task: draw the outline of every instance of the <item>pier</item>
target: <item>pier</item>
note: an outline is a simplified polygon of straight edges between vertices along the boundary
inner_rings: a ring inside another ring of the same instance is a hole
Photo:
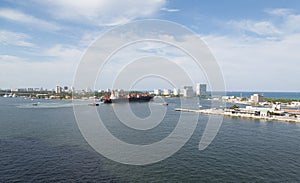
[[[187,112],[192,112],[204,114],[215,115],[221,115],[229,117],[242,118],[252,119],[261,120],[272,121],[291,122],[296,123],[300,123],[300,118],[296,116],[297,117],[283,116],[274,116],[276,115],[268,116],[259,116],[252,114],[245,114],[235,113],[225,112],[225,110],[223,109],[192,109],[178,108],[173,109],[176,111]]]

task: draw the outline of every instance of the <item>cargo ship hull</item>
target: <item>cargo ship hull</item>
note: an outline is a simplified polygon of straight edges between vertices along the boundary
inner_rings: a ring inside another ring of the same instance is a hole
[[[109,99],[103,99],[103,103],[109,104],[110,103],[119,103],[134,102],[148,102],[154,97],[150,96],[142,96],[140,97],[135,97],[125,98]]]

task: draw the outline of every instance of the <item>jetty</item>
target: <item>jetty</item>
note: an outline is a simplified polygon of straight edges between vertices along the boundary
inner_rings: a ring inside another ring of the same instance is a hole
[[[300,116],[294,115],[288,114],[290,113],[283,112],[284,115],[274,115],[275,114],[276,113],[272,113],[273,115],[270,115],[271,114],[265,115],[264,113],[260,114],[256,109],[249,109],[245,108],[240,110],[222,109],[192,109],[178,108],[173,109],[176,111],[187,112],[192,112],[204,114],[215,115],[222,115],[227,117],[242,118],[253,119],[257,120],[276,121],[287,122],[300,123]],[[282,113],[277,113],[280,114]]]

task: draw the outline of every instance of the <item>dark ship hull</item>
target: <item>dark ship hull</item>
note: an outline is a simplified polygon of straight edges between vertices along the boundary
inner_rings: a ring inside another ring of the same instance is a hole
[[[139,97],[135,97],[125,98],[109,99],[105,99],[101,100],[104,101],[102,102],[107,104],[112,103],[119,103],[134,102],[148,102],[154,97],[152,96],[141,96]]]

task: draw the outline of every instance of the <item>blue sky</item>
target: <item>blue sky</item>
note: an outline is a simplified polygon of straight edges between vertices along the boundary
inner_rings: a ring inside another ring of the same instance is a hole
[[[69,0],[64,1],[54,0],[40,1],[36,0],[20,1],[0,1],[0,88],[37,87],[53,88],[57,85],[72,85],[73,78],[80,59],[90,44],[106,31],[123,24],[137,20],[154,19],[169,20],[185,26],[193,31],[203,39],[215,56],[223,72],[227,90],[246,91],[300,91],[299,79],[300,57],[299,51],[300,47],[300,2],[296,0],[246,0],[242,1],[238,0],[219,1],[215,0],[206,1],[188,0],[184,1],[176,0],[151,0],[137,1],[129,0],[119,1],[115,0],[105,1],[87,0],[83,1]],[[155,88],[162,88],[154,82],[144,87]]]

